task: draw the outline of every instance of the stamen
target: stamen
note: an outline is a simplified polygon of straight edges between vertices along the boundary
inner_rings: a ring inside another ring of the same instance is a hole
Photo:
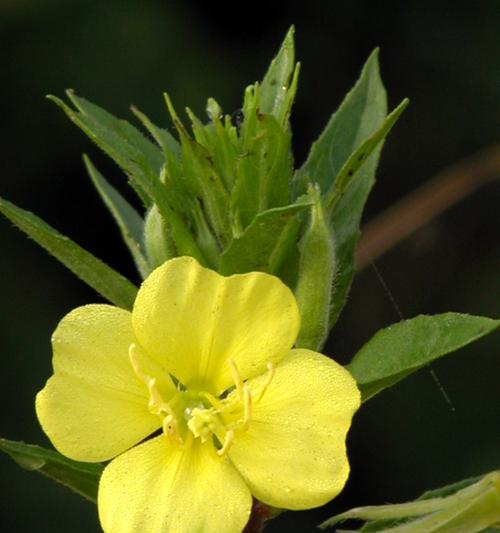
[[[230,366],[230,370],[232,379],[234,384],[235,384],[236,390],[240,399],[242,399],[243,383],[243,381],[241,377],[235,362],[233,359],[228,359],[228,363]]]
[[[184,442],[179,434],[177,420],[174,412],[168,402],[164,400],[156,385],[156,379],[142,372],[139,365],[137,354],[137,347],[133,342],[129,347],[129,359],[134,372],[140,381],[141,381],[147,386],[149,393],[149,397],[148,406],[151,413],[163,417],[162,422],[162,428],[165,435],[181,444]]]
[[[137,354],[137,347],[133,342],[129,347],[129,359],[134,372],[140,381],[142,381],[147,386],[150,381],[151,377],[143,373],[140,369]]]
[[[252,413],[252,396],[249,387],[245,384],[243,388],[244,398],[244,414],[242,426],[243,429],[247,429],[249,425],[251,419]]]
[[[275,373],[275,368],[272,362],[268,362],[267,365],[268,372],[266,378],[266,379],[260,388],[260,389],[256,394],[254,400],[255,402],[259,402],[262,398],[267,390],[274,377]]]
[[[163,413],[170,415],[175,416],[171,408],[167,402],[163,399],[156,385],[156,378],[149,378],[147,385],[150,394],[149,405],[150,410],[155,413],[159,415]]]
[[[234,431],[229,429],[226,433],[224,440],[223,447],[216,451],[219,456],[223,456],[227,453],[231,446],[234,440]]]
[[[219,399],[215,397],[211,394],[207,392],[200,392],[199,395],[204,398],[207,399],[211,406],[217,410],[218,412],[223,411],[225,407]]]

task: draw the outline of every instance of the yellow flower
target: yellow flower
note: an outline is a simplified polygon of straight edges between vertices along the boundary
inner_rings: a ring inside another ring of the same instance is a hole
[[[336,496],[344,486],[349,470],[344,439],[361,398],[354,381],[346,370],[325,356],[307,349],[292,349],[301,323],[293,293],[276,277],[258,272],[224,277],[199,265],[193,258],[184,257],[170,260],[154,271],[140,287],[132,313],[109,305],[88,305],[76,309],[62,319],[53,336],[54,373],[36,399],[37,415],[45,432],[59,451],[72,459],[91,462],[112,460],[105,469],[100,482],[98,498],[99,517],[105,533],[153,533],[240,532],[250,515],[252,496],[271,506],[289,509],[302,509],[320,506]]]

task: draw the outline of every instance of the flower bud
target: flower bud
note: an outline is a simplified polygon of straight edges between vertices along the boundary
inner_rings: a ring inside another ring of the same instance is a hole
[[[311,208],[309,225],[300,243],[300,256],[298,280],[295,291],[301,317],[301,329],[296,343],[296,347],[317,350],[321,349],[328,335],[331,292],[335,268],[335,261],[333,236],[325,216],[318,186],[309,186],[309,193],[313,202]]]

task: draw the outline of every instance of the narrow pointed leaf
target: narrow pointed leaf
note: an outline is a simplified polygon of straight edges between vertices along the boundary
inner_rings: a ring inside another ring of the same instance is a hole
[[[500,519],[500,472],[496,471],[485,475],[473,481],[470,480],[430,492],[436,493],[436,497],[426,499],[425,494],[415,501],[399,504],[390,504],[355,508],[331,518],[320,525],[321,530],[334,526],[339,522],[351,519],[368,521],[362,528],[356,531],[368,532],[415,533],[437,533],[454,532],[473,533],[483,531],[488,527],[498,527]],[[455,489],[450,491],[451,486]]]
[[[84,98],[78,96],[71,90],[66,93],[79,112],[81,120],[91,126],[96,126],[96,142],[106,144],[118,157],[120,161],[139,164],[145,172],[158,173],[164,161],[161,151],[137,129],[125,120],[116,118],[112,114]],[[98,137],[99,132],[103,134],[102,138]]]
[[[73,91],[68,91],[68,96],[76,107],[77,112],[58,98],[52,96],[48,97],[62,108],[73,122],[79,127],[124,170],[131,179],[131,183],[140,196],[146,207],[156,204],[166,223],[171,229],[174,242],[180,255],[189,255],[195,257],[200,263],[205,264],[203,256],[188,229],[169,203],[166,189],[160,178],[161,170],[165,159],[160,149],[147,139],[131,125],[125,121],[117,119],[99,107],[80,97],[76,96]]]
[[[127,279],[100,260],[65,236],[57,231],[31,212],[24,210],[5,200],[0,198],[0,212],[29,236],[65,265],[76,275],[108,300],[117,306],[126,309],[131,309],[138,289]]]
[[[364,400],[369,398],[433,361],[466,345],[500,328],[500,321],[484,317],[453,313],[446,313],[441,315],[429,316],[421,315],[409,320],[403,321],[381,330],[359,350],[347,367],[358,383]]]
[[[276,57],[272,61],[266,74],[261,84],[261,95],[260,110],[264,113],[273,114],[281,124],[287,116],[289,104],[287,101],[287,91],[290,78],[295,66],[294,33],[294,25],[289,30]]]
[[[417,500],[424,500],[433,498],[444,497],[448,496],[457,492],[467,487],[476,483],[482,479],[485,475],[481,475],[468,478],[464,479],[460,481],[440,487],[436,489],[431,489],[424,492]]]
[[[297,63],[289,86],[287,90],[282,104],[280,107],[279,112],[274,113],[277,117],[279,122],[284,126],[286,126],[291,113],[292,106],[295,100],[297,90],[301,64]]]
[[[235,180],[235,172],[236,162],[239,155],[237,137],[234,133],[236,129],[228,123],[224,124],[220,118],[213,118],[213,126],[215,131],[216,141],[213,147],[213,157],[214,165],[224,184],[227,190],[231,190]]]
[[[337,268],[332,290],[330,317],[330,330],[337,320],[345,304],[355,272],[355,251],[360,233],[360,223],[363,210],[370,191],[374,183],[374,176],[381,148],[380,145],[357,173],[356,180],[350,185],[336,204],[330,219],[330,224],[335,242]]]
[[[201,198],[206,218],[213,232],[222,244],[228,242],[230,237],[229,233],[230,225],[229,217],[230,209],[230,202],[229,195],[224,186],[215,168],[209,152],[203,146],[192,140],[183,138],[182,142],[183,160],[184,164],[183,169],[185,179],[190,181],[193,185],[197,197]]]
[[[332,116],[317,141],[313,143],[310,153],[305,163],[298,171],[298,177],[306,175],[314,182],[318,183],[323,194],[329,190],[343,166],[359,146],[380,127],[385,117],[387,108],[386,93],[380,78],[378,59],[378,48],[372,52],[363,68],[360,77],[353,88],[346,96],[338,109]]]
[[[329,121],[324,131],[313,145],[307,160],[295,175],[295,184],[298,194],[304,190],[308,181],[319,184],[323,196],[335,188],[335,182],[339,175],[343,181],[342,172],[346,172],[348,179],[352,167],[348,162],[354,153],[372,136],[378,131],[384,132],[383,125],[387,110],[387,102],[386,93],[380,77],[378,61],[378,50],[375,50],[368,59],[357,82]],[[336,321],[345,303],[354,273],[354,250],[359,237],[359,226],[363,209],[375,179],[375,175],[382,143],[378,142],[369,156],[363,158],[363,164],[356,173],[356,179],[346,188],[341,188],[343,194],[339,198],[330,217],[330,224],[335,240],[337,268],[332,291],[330,319],[330,329]]]
[[[210,231],[216,236],[219,243],[224,246],[229,240],[230,234],[229,205],[230,207],[229,195],[214,165],[212,155],[205,145],[211,145],[214,134],[207,128],[188,110],[188,114],[193,122],[193,126],[195,133],[195,139],[191,138],[178,116],[168,95],[165,94],[166,103],[180,138],[182,158],[182,173],[176,177],[171,171],[170,175],[176,180],[172,183],[175,187],[177,181],[183,182],[182,186],[186,188],[192,199],[201,200],[206,221],[210,227]],[[203,248],[199,246],[209,265],[211,260],[203,252]]]
[[[73,109],[57,97],[49,96],[83,132],[118,164],[131,179],[131,182],[147,207],[151,204],[151,196],[145,185],[157,178],[164,160],[161,150],[140,133],[137,129],[127,122],[117,118],[98,106],[83,98],[79,97],[72,91],[67,91],[68,96],[77,109]]]
[[[84,160],[87,170],[92,181],[103,201],[111,213],[120,230],[122,237],[130,252],[133,258],[137,268],[143,279],[150,273],[150,267],[146,258],[143,242],[143,220],[137,212],[113,186],[107,182],[100,172],[96,169],[88,157],[84,155]]]
[[[291,137],[290,132],[283,129],[272,115],[264,115],[255,111],[251,116],[245,115],[245,122],[255,119],[254,126],[255,130],[252,134],[248,133],[243,149],[243,154],[240,158],[236,168],[236,181],[232,196],[233,209],[237,212],[243,228],[247,227],[257,214],[272,208],[286,206],[289,202],[289,187],[292,170],[291,145]]]
[[[178,156],[180,152],[180,146],[178,142],[168,130],[156,126],[147,116],[134,106],[132,106],[131,110],[141,122],[161,148],[165,154],[169,153]]]
[[[325,196],[325,204],[329,213],[333,209],[335,204],[341,197],[347,188],[356,178],[360,169],[370,156],[383,141],[408,105],[410,100],[404,99],[385,119],[379,128],[357,148],[345,163],[339,172],[334,182]]]
[[[99,480],[104,466],[98,463],[84,463],[71,460],[55,451],[42,448],[42,447],[4,439],[0,439],[0,450],[10,456],[18,465],[27,470],[34,471],[46,476],[67,487],[92,502],[96,503]]]
[[[234,239],[220,257],[220,272],[225,275],[255,271],[261,271],[274,274],[281,268],[289,247],[294,245],[299,227],[297,216],[310,206],[310,201],[306,200],[284,207],[271,209],[257,215],[240,237]]]

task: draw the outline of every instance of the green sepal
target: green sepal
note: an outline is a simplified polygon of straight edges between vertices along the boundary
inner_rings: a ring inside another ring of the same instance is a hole
[[[440,315],[430,316],[422,315],[395,324],[379,331],[358,351],[347,368],[356,380],[361,391],[364,401],[442,356],[457,350],[492,332],[500,327],[500,321],[484,317],[453,313],[446,313]]]
[[[144,223],[142,218],[132,206],[127,201],[102,175],[95,167],[87,156],[84,154],[84,162],[88,173],[101,198],[112,215],[120,230],[122,237],[130,252],[134,260],[136,266],[142,278],[145,279],[149,274],[151,270],[146,255],[143,242]]]
[[[297,348],[308,348],[316,351],[321,350],[329,332],[329,324],[330,302],[335,271],[335,255],[333,238],[322,202],[318,185],[310,187],[309,194],[313,202],[310,211],[310,217],[307,229],[302,237],[299,245],[300,257],[297,285],[294,292],[298,303],[301,319],[301,328],[296,343]]]
[[[187,188],[191,196],[197,199],[194,204],[201,200],[205,218],[221,246],[225,245],[230,239],[230,205],[229,196],[220,177],[215,168],[211,152],[206,146],[210,146],[209,136],[211,132],[188,110],[188,114],[192,120],[195,139],[191,138],[175,111],[168,94],[165,94],[166,103],[180,138],[182,154],[182,180],[187,184]],[[180,177],[178,176],[174,183],[178,182]]]
[[[31,212],[24,210],[5,200],[0,198],[0,211],[13,223],[72,271],[76,275],[105,298],[117,306],[131,311],[138,289],[127,279],[103,262],[65,236],[57,231]]]
[[[368,521],[361,529],[348,531],[370,532],[419,533],[473,533],[485,531],[489,527],[500,528],[500,471],[495,471],[480,477],[477,481],[469,483],[470,479],[458,484],[454,484],[455,490],[450,486],[445,487],[441,490],[430,491],[436,496],[430,498],[425,494],[415,501],[400,504],[359,507],[333,517],[322,523],[319,527],[325,529],[334,526],[340,522],[351,519]]]
[[[245,117],[241,132],[241,154],[236,166],[236,180],[231,199],[232,209],[235,217],[240,223],[243,229],[249,225],[257,214],[272,208],[286,206],[290,201],[289,187],[292,173],[291,134],[280,126],[273,115],[262,114],[256,109],[249,108],[245,113]]]
[[[193,224],[196,236],[197,243],[207,261],[209,267],[215,270],[218,270],[219,262],[220,246],[218,240],[209,226],[205,214],[199,201],[192,204],[191,213],[193,220]]]
[[[170,235],[168,227],[165,223],[163,218],[159,212],[157,206],[153,205],[146,215],[144,223],[144,242],[149,263],[152,271],[153,270],[168,260],[176,256],[176,251]]]
[[[94,503],[97,502],[98,485],[104,466],[98,463],[86,463],[71,460],[53,450],[48,450],[36,445],[32,445],[0,438],[0,450],[9,455],[18,465],[27,470],[37,472],[54,480]]]
[[[213,98],[209,98],[207,104],[207,112],[212,122],[204,127],[210,133],[208,146],[213,160],[213,164],[225,187],[229,192],[232,188],[235,180],[235,167],[239,154],[238,149],[239,143],[237,129],[231,122],[230,115],[223,116],[219,105]]]
[[[193,184],[196,192],[196,196],[202,200],[204,213],[212,231],[217,237],[222,246],[230,240],[230,223],[229,219],[230,209],[230,204],[229,195],[221,181],[219,176],[214,167],[210,152],[200,144],[190,139],[182,138],[183,162],[183,166],[184,178]]]
[[[287,124],[296,91],[299,71],[299,64],[295,65],[294,32],[294,26],[291,26],[282,44],[278,53],[271,63],[266,74],[263,79],[260,86],[260,112],[274,115],[278,122],[283,126]],[[293,72],[293,77],[290,84],[290,79]]]
[[[300,200],[286,207],[275,208],[259,213],[241,235],[233,240],[227,249],[221,254],[220,263],[220,272],[225,275],[255,271],[260,271],[273,274],[277,274],[283,266],[285,259],[289,254],[289,248],[295,245],[300,224],[300,216],[310,205],[310,199]]]

